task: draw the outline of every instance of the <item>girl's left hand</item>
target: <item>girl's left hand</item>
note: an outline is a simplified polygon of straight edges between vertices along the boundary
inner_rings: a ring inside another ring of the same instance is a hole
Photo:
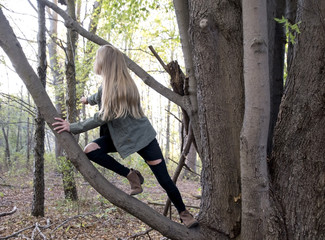
[[[70,132],[70,123],[63,119],[59,118],[55,118],[55,120],[58,120],[51,125],[54,126],[58,126],[53,129],[59,133],[63,132],[64,131]]]

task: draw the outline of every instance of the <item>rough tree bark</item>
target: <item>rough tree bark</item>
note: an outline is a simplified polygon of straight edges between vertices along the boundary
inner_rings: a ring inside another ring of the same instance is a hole
[[[240,1],[203,0],[199,1],[189,0],[190,29],[189,29],[191,44],[194,48],[193,57],[195,64],[195,74],[198,86],[197,92],[198,96],[199,121],[202,151],[202,172],[201,176],[202,188],[202,195],[200,217],[201,222],[230,238],[240,235],[240,219],[241,215],[240,202],[236,200],[240,193],[240,185],[239,154],[240,150],[239,139],[243,116],[243,101],[242,46],[242,26]]]
[[[33,199],[31,215],[35,216],[44,216],[44,192],[45,188],[44,177],[44,152],[45,130],[45,120],[38,108],[37,115],[35,121],[36,122],[35,137],[34,160],[34,164],[33,195]],[[39,1],[38,2],[38,34],[38,75],[40,80],[40,84],[45,88],[46,84],[46,70],[47,66],[46,57],[46,48],[45,25],[45,5]]]
[[[269,214],[269,188],[267,166],[267,147],[268,133],[270,114],[270,98],[269,77],[268,54],[268,43],[267,20],[266,15],[267,13],[266,0],[251,0],[249,1],[244,1],[242,6],[243,24],[244,69],[245,101],[245,110],[242,130],[240,138],[241,142],[240,157],[241,172],[242,206],[241,239],[246,239],[255,240],[265,239],[267,227],[267,222]]]
[[[78,37],[77,32],[71,29],[68,29],[67,32],[66,60],[65,62],[66,64],[65,68],[66,74],[67,89],[66,96],[67,118],[68,122],[76,122],[78,113],[77,111],[76,98],[76,80],[75,61],[76,45]],[[61,161],[61,167],[65,197],[66,199],[70,199],[75,201],[79,199],[78,198],[76,183],[74,177],[74,169],[69,157]],[[75,7],[75,0],[67,0],[67,11],[70,17],[74,20],[76,20]]]
[[[325,239],[325,147],[325,117],[324,113],[325,105],[325,23],[324,19],[325,13],[325,2],[312,0],[299,1],[296,22],[301,21],[299,27],[301,32],[297,37],[296,42],[293,46],[293,57],[288,75],[287,82],[274,135],[274,143],[270,167],[273,193],[273,197],[279,214],[274,220],[274,229],[277,233],[276,239]]]
[[[188,95],[185,99],[187,100],[188,107],[187,114],[190,117],[194,136],[195,136],[195,141],[198,152],[200,156],[202,153],[201,138],[199,130],[198,108],[197,97],[197,81],[194,72],[193,53],[193,47],[191,44],[189,36],[189,9],[188,0],[174,0],[173,2],[175,10],[182,47],[182,51],[183,53],[186,71],[186,74],[188,78]]]
[[[29,169],[30,169],[30,155],[31,141],[31,137],[32,139],[30,132],[31,134],[30,127],[30,115],[28,114],[27,120],[26,137],[26,144],[27,142],[26,151],[26,168]],[[30,95],[31,94],[27,93],[27,102],[30,107]]]
[[[57,42],[57,37],[58,33],[57,29],[58,25],[58,14],[54,11],[50,11],[50,9],[47,9],[50,17],[49,20],[50,25],[49,34],[51,38],[48,45],[50,67],[53,80],[53,85],[55,89],[55,106],[58,113],[60,114],[61,118],[63,118],[63,114],[64,110],[63,111],[64,96],[63,75],[61,71],[60,72],[61,67],[58,59]],[[55,154],[58,165],[60,164],[60,160],[63,156],[63,148],[59,143],[57,138],[55,138]],[[57,0],[53,0],[54,4],[57,4]]]
[[[6,167],[8,170],[11,166],[11,159],[10,159],[11,157],[9,141],[9,137],[8,136],[9,132],[7,131],[6,130],[3,123],[1,125],[2,130],[5,141],[5,148],[4,161],[6,165]]]
[[[91,163],[71,134],[65,132],[59,135],[55,133],[74,165],[91,185],[93,187],[108,200],[113,204],[125,210],[141,220],[167,237],[173,239],[184,239],[191,240],[206,239],[203,235],[199,228],[193,229],[188,229],[184,226],[178,223],[172,221],[157,212],[144,203],[118,189],[104,178],[96,168]],[[18,74],[24,82],[27,88],[51,129],[54,122],[54,118],[59,116],[41,84],[39,79],[28,62],[23,52],[21,47],[1,9],[0,10],[0,45],[8,56]],[[220,234],[216,233],[215,237],[218,238]],[[160,84],[154,83],[155,87]]]

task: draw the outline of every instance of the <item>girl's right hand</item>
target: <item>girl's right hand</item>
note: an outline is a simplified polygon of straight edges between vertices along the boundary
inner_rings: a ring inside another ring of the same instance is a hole
[[[88,102],[87,97],[83,97],[85,96],[81,97],[80,101],[84,104],[88,104]]]
[[[55,127],[54,130],[58,132],[56,133],[60,133],[65,131],[70,132],[70,123],[67,121],[61,118],[55,118],[56,122],[55,122],[51,125]]]

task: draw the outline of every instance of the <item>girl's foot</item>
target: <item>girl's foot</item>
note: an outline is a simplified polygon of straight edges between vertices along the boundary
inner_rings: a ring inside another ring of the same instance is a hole
[[[192,228],[198,226],[199,223],[198,222],[193,216],[194,215],[190,214],[186,209],[185,211],[183,211],[179,214],[180,216],[181,222],[188,228]]]
[[[131,168],[129,175],[128,173],[127,178],[129,182],[131,187],[131,191],[130,195],[135,195],[141,193],[143,190],[141,186],[142,183],[143,185],[144,179],[140,172],[136,170],[132,169]]]

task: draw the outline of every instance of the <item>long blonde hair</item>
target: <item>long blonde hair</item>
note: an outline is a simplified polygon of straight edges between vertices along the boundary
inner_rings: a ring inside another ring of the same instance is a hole
[[[140,118],[144,116],[140,103],[140,96],[136,85],[129,73],[122,53],[117,49],[109,45],[104,45],[97,50],[95,63],[94,64],[94,70],[96,74],[101,75],[103,79],[102,86],[101,106],[100,115],[102,120],[111,120],[129,115],[135,118]]]

